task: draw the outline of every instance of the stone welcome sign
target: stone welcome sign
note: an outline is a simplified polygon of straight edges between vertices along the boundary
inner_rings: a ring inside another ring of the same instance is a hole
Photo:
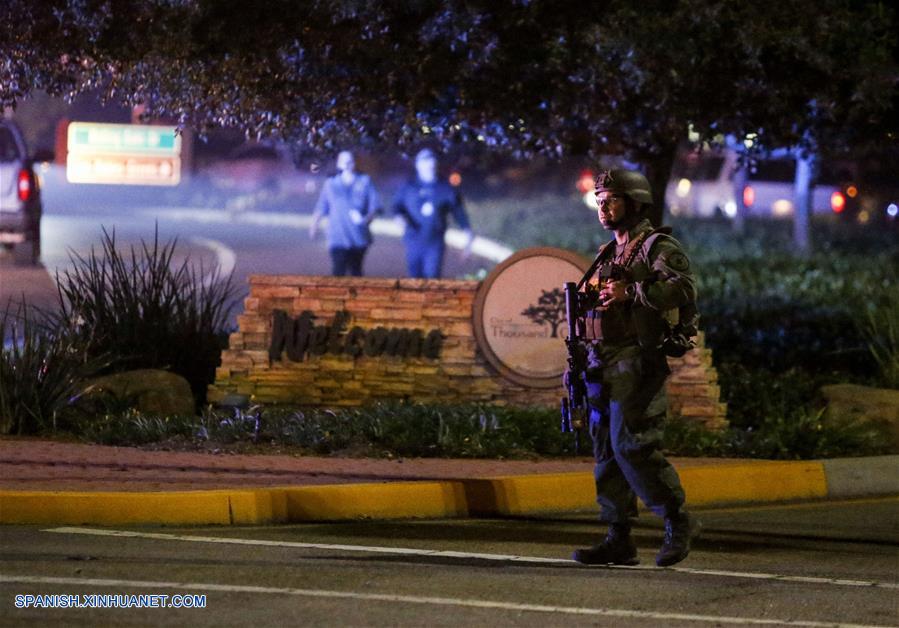
[[[355,406],[379,400],[398,399],[419,402],[479,402],[499,404],[558,406],[563,391],[559,379],[565,367],[565,328],[561,297],[562,283],[578,279],[589,262],[564,250],[543,248],[520,251],[496,267],[483,282],[467,281],[276,275],[252,275],[244,313],[238,317],[239,330],[232,334],[208,397],[213,403],[233,392],[250,395],[258,402],[322,407]],[[712,426],[722,425],[724,413],[709,352],[701,347],[672,362],[673,374],[668,384],[672,410]]]

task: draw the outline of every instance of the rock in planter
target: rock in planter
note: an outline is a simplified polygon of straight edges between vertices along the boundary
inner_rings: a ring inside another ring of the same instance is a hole
[[[825,418],[848,419],[861,422],[868,421],[885,425],[890,435],[893,448],[899,450],[899,390],[874,388],[851,384],[836,384],[821,387],[821,392],[827,407],[825,413]]]
[[[89,388],[82,401],[104,401],[108,404],[127,405],[147,414],[191,416],[195,414],[195,405],[190,386],[186,379],[169,371],[150,369],[141,369],[108,375],[91,380]]]

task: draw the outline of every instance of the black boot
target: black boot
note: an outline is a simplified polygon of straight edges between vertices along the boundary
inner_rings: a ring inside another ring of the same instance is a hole
[[[663,544],[656,557],[656,564],[661,567],[667,567],[678,563],[686,558],[690,550],[691,540],[697,537],[701,528],[701,523],[697,518],[687,513],[683,513],[676,517],[665,518],[665,534]]]
[[[635,565],[639,563],[636,547],[630,534],[630,524],[612,524],[605,538],[601,543],[590,548],[576,549],[572,555],[572,559],[577,562],[590,565],[595,564]]]

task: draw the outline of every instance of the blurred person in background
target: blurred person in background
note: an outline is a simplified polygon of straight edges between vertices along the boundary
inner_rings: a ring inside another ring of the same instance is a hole
[[[437,156],[431,149],[425,148],[417,153],[415,161],[416,176],[401,187],[395,196],[393,204],[393,214],[401,218],[405,226],[403,239],[405,244],[408,276],[415,278],[441,278],[445,247],[444,237],[448,226],[448,216],[452,216],[458,226],[464,231],[466,236],[465,255],[469,254],[473,238],[469,220],[460,195],[449,183],[437,179]]]
[[[362,276],[364,256],[372,241],[369,224],[380,211],[378,194],[369,176],[355,172],[355,159],[351,151],[341,151],[336,159],[337,174],[326,179],[314,211],[308,237],[314,240],[317,234],[319,223],[323,217],[328,217],[327,240],[332,263],[332,274],[336,276]]]

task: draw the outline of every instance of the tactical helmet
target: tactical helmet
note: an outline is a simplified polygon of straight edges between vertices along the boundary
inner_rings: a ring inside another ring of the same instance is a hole
[[[652,204],[653,200],[650,184],[644,175],[636,171],[621,169],[613,169],[600,172],[595,181],[595,193],[606,191],[626,196],[641,204]]]

